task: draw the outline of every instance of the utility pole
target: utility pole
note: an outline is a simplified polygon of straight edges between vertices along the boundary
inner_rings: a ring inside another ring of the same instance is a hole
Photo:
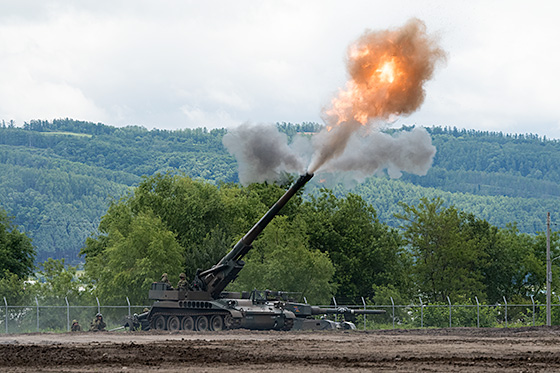
[[[551,327],[551,289],[552,275],[551,264],[550,241],[550,211],[547,214],[547,229],[546,256],[547,260],[546,281],[547,292],[546,297],[546,325]]]

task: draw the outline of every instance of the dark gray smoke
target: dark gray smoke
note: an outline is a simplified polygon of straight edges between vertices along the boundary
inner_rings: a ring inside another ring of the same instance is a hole
[[[289,146],[287,136],[279,132],[275,125],[255,125],[247,123],[230,130],[223,138],[223,143],[230,153],[235,156],[238,163],[238,167],[239,179],[242,185],[247,185],[253,182],[276,181],[280,180],[283,173],[301,173],[305,172],[304,162],[297,156],[295,150]]]

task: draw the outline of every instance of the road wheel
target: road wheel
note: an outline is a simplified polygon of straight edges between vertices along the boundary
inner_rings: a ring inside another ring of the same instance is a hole
[[[206,316],[198,316],[196,320],[196,330],[199,331],[207,331],[209,326],[208,319]]]
[[[223,319],[221,315],[213,315],[210,320],[210,322],[211,330],[215,331],[219,331],[223,330],[224,324],[224,323]]]
[[[176,331],[180,330],[181,326],[181,324],[179,318],[176,316],[170,316],[167,321],[167,330],[172,331]]]
[[[291,330],[294,324],[294,319],[290,319],[286,318],[284,320],[284,325],[281,330],[287,331]]]
[[[227,314],[224,318],[224,325],[225,329],[232,329],[234,326],[234,319],[231,314]]]
[[[189,316],[185,316],[182,321],[182,330],[188,331],[192,331],[195,329],[195,325],[193,317]]]
[[[158,315],[154,320],[154,329],[159,330],[165,330],[166,328],[166,317],[162,315]]]

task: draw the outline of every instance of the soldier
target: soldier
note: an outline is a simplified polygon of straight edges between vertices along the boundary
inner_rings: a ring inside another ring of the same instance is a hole
[[[177,287],[180,290],[188,290],[188,284],[187,282],[185,273],[182,273],[179,275],[180,279],[178,282]]]
[[[105,331],[106,324],[103,320],[103,317],[101,313],[97,313],[95,318],[93,320],[90,327],[90,331],[96,331],[94,332],[101,331]]]
[[[161,278],[160,282],[167,284],[171,289],[173,288],[168,278],[168,277],[167,273],[163,273]]]
[[[78,321],[74,319],[72,322],[71,329],[72,332],[77,332],[82,331],[81,327],[78,322]]]

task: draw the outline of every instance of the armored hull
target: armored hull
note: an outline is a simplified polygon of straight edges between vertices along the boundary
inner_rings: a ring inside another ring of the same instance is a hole
[[[156,299],[150,311],[141,317],[147,321],[150,329],[176,331],[218,331],[228,329],[243,328],[257,330],[290,330],[294,324],[295,314],[291,311],[284,309],[282,302],[274,301],[269,301],[260,296],[259,292],[252,292],[249,299],[242,299],[240,294],[226,293],[236,298],[225,298],[211,299],[203,292],[165,289],[166,285],[162,283],[153,283],[149,298]]]

